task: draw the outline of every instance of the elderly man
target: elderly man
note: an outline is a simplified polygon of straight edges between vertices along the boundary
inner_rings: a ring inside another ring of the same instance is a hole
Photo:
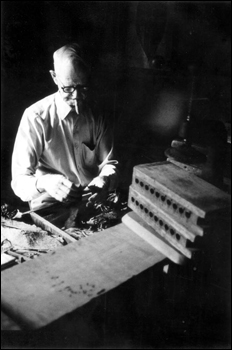
[[[44,202],[53,201],[75,203],[80,201],[85,191],[91,192],[89,203],[95,203],[103,198],[116,187],[118,174],[117,167],[118,163],[113,157],[113,139],[112,130],[109,125],[109,121],[98,111],[97,107],[89,102],[88,94],[90,70],[84,59],[79,45],[74,43],[62,47],[53,54],[54,64],[54,70],[50,71],[51,77],[58,88],[57,92],[37,102],[25,110],[17,133],[12,158],[12,188],[16,195],[23,201],[29,201],[31,209],[42,207]]]

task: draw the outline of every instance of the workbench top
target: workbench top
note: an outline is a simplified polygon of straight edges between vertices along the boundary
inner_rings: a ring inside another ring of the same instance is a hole
[[[165,259],[166,257],[132,231],[122,223],[65,246],[61,247],[54,251],[38,258],[10,268],[1,272],[1,292],[2,310],[14,320],[27,329],[37,329],[45,326],[80,307],[95,298],[118,286],[129,279]]]

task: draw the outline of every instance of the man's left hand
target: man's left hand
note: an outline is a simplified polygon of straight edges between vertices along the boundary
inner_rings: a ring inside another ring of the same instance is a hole
[[[86,191],[90,191],[93,193],[92,194],[88,199],[88,201],[86,205],[89,206],[99,202],[103,202],[107,198],[109,191],[109,178],[106,176],[99,176],[95,178],[94,178],[85,189],[84,192]]]

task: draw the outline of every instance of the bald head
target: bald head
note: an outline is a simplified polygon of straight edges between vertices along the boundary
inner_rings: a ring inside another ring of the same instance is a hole
[[[72,43],[66,45],[55,51],[53,56],[54,64],[54,68],[55,72],[59,75],[63,72],[69,70],[74,70],[78,69],[79,70],[85,71],[86,74],[89,74],[90,70],[90,68],[84,58],[84,56],[80,46],[76,43]]]
[[[90,67],[85,60],[84,56],[81,49],[79,45],[75,43],[73,43],[64,46],[54,52],[53,59],[54,57],[54,71],[50,69],[50,73],[53,80],[58,87],[58,91],[65,102],[70,106],[76,108],[77,104],[80,109],[82,102],[86,99],[90,75]]]

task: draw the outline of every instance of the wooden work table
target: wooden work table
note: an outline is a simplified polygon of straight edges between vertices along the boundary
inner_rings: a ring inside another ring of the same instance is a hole
[[[54,251],[38,258],[10,268],[1,272],[1,294],[2,310],[16,322],[26,329],[39,329],[46,326],[89,302],[116,287],[145,270],[167,258],[128,228],[122,223],[65,246],[61,247]]]

